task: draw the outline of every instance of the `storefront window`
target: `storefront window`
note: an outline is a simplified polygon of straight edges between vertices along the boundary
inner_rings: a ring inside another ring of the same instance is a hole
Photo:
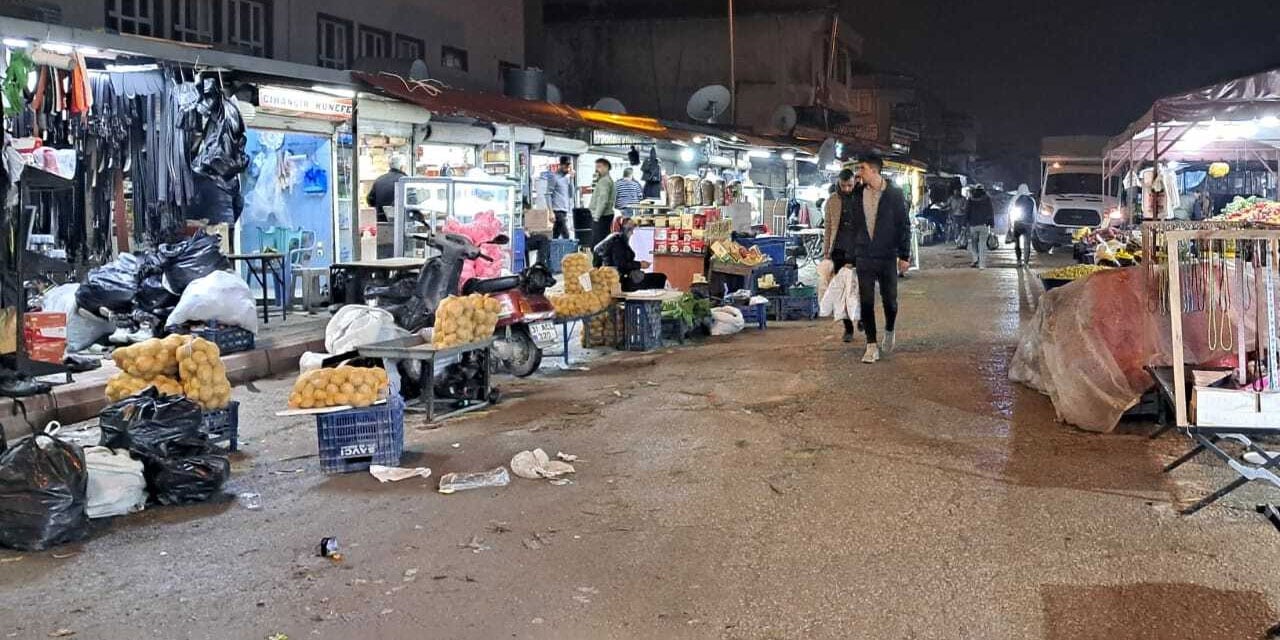
[[[416,151],[415,174],[422,177],[453,176],[458,177],[466,175],[478,166],[476,148],[470,145],[426,144],[418,146]]]

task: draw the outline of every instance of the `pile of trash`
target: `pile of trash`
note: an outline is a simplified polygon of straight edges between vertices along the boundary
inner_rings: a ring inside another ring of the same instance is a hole
[[[143,510],[148,504],[177,505],[203,502],[219,495],[231,471],[226,452],[210,442],[202,427],[203,414],[199,405],[185,397],[161,395],[154,387],[140,393],[109,406],[99,414],[99,440],[97,446],[84,446],[61,434],[57,422],[9,447],[0,439],[0,547],[37,551],[85,538],[90,530],[89,520],[119,516]]]
[[[212,322],[258,332],[253,295],[246,283],[230,271],[231,263],[221,251],[219,236],[206,234],[202,229],[190,238],[171,244],[164,244],[141,257],[125,252],[114,260],[90,271],[84,282],[60,285],[45,292],[40,303],[41,311],[66,313],[67,353],[83,352],[109,336],[112,345],[139,342],[163,333],[167,329]]]

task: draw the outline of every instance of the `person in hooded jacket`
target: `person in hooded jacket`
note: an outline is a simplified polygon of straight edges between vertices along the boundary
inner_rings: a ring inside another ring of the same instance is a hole
[[[969,246],[973,257],[972,268],[985,269],[986,264],[987,240],[994,222],[994,208],[991,200],[982,185],[976,185],[971,188],[969,197],[965,208],[967,221],[969,228]]]
[[[1031,241],[1033,229],[1034,214],[1036,210],[1036,203],[1027,184],[1021,183],[1010,206],[1011,229],[1015,250],[1017,266],[1029,265],[1030,258],[1032,253]]]

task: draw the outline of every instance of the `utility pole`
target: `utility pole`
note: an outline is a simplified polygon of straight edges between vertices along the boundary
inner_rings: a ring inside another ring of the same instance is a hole
[[[737,86],[736,82],[735,25],[734,4],[733,0],[728,0],[729,40],[730,70],[731,112],[731,124],[737,126],[736,117],[736,108],[737,104],[736,91]]]

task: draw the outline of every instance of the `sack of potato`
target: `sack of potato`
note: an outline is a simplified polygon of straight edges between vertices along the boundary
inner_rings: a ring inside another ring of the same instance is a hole
[[[204,410],[213,410],[225,408],[229,404],[231,388],[217,345],[201,338],[197,338],[178,348],[176,352],[178,373],[186,397],[200,405]]]
[[[616,268],[610,267],[598,267],[590,271],[590,277],[593,292],[601,291],[611,295],[621,292],[620,275]]]
[[[590,320],[582,334],[582,346],[587,348],[600,347],[615,347],[619,341],[620,328],[617,314],[610,312],[605,312],[597,315]]]
[[[436,348],[446,348],[469,343],[488,338],[493,335],[501,306],[497,300],[481,294],[473,294],[466,296],[451,296],[442,301],[436,310],[434,323],[433,344]]]
[[[178,364],[175,356],[177,349],[185,345],[191,340],[190,336],[173,334],[163,339],[154,338],[115,350],[112,355],[115,364],[123,371],[137,378],[150,379],[160,375],[172,377],[178,373]]]
[[[336,368],[311,370],[299,376],[289,398],[289,408],[294,409],[306,409],[339,406],[365,407],[371,405],[385,395],[388,389],[388,378],[385,370],[374,367],[341,366]]]
[[[588,254],[580,252],[576,252],[565,255],[561,261],[561,267],[564,280],[564,289],[567,294],[583,294],[586,290],[582,283],[583,276],[587,276],[591,270],[591,260]]]
[[[109,400],[114,403],[122,399],[136,394],[151,386],[155,386],[162,395],[182,395],[184,391],[183,386],[174,378],[163,375],[158,375],[151,378],[140,378],[122,370],[109,378],[106,387],[106,394]]]

